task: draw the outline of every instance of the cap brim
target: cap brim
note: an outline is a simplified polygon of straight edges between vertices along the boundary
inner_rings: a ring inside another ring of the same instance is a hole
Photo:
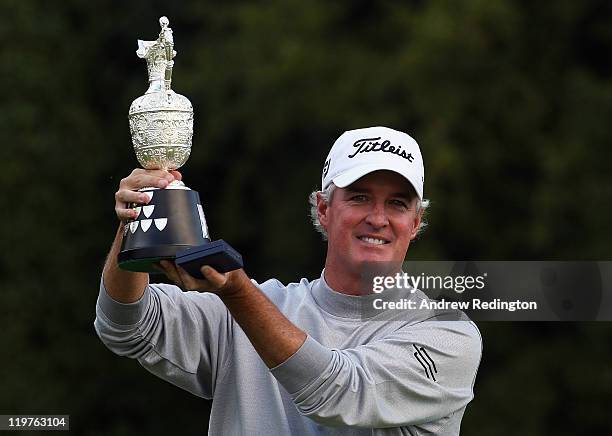
[[[423,199],[422,187],[420,190],[418,187],[423,185],[420,180],[414,180],[419,177],[415,174],[411,174],[405,171],[405,165],[392,165],[388,164],[383,167],[379,164],[370,164],[368,165],[363,165],[354,167],[340,175],[337,176],[331,180],[337,187],[344,188],[348,186],[364,176],[372,172],[382,170],[387,170],[392,171],[404,177],[413,187],[420,200]]]

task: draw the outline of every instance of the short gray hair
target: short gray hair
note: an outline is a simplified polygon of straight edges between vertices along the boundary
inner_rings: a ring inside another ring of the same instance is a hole
[[[332,199],[333,193],[337,187],[333,182],[323,191],[314,191],[309,195],[310,215],[311,220],[315,228],[322,235],[323,241],[328,239],[327,233],[321,224],[319,220],[317,206],[317,194],[320,194],[323,200],[328,204],[330,204]],[[416,203],[416,209],[417,213],[422,210],[423,215],[417,232],[417,236],[421,234],[428,225],[425,218],[427,210],[431,202],[427,199],[420,200],[418,197]]]

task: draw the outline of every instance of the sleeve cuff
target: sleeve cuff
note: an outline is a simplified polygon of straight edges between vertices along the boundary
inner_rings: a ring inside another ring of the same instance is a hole
[[[287,360],[270,370],[272,374],[285,388],[291,394],[296,393],[309,384],[323,373],[332,360],[333,355],[333,351],[323,346],[308,335],[306,340],[298,350],[290,357]]]
[[[119,325],[131,325],[138,324],[143,318],[149,306],[150,298],[150,291],[149,286],[146,287],[144,293],[140,299],[131,303],[122,303],[115,300],[108,295],[102,279],[100,280],[100,290],[97,303],[103,314],[112,322]]]

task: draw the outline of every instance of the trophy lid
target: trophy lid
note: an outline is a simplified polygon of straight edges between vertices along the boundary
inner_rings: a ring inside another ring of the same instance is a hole
[[[163,16],[159,20],[161,30],[158,39],[154,41],[150,41],[138,40],[138,49],[136,52],[137,56],[146,60],[147,64],[150,86],[146,93],[170,90],[171,84],[172,69],[174,63],[173,59],[176,55],[174,48],[173,32],[169,25],[169,21],[167,17]]]

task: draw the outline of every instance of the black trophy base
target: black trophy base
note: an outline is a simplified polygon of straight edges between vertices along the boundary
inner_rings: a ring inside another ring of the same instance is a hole
[[[222,239],[217,241],[206,243],[200,246],[188,248],[177,253],[175,262],[195,278],[204,279],[201,273],[200,268],[205,265],[209,265],[219,272],[224,273],[244,267],[241,255]]]
[[[184,250],[187,246],[180,246],[165,245],[161,246],[154,246],[122,251],[118,257],[118,262],[121,268],[128,271],[152,273],[162,273],[158,270],[152,266],[162,260],[174,261],[177,252]]]
[[[173,260],[178,252],[190,247],[197,247],[210,242],[206,222],[198,193],[178,183],[164,189],[146,188],[140,191],[150,196],[150,201],[145,205],[132,205],[137,213],[137,217],[125,224],[121,248],[118,258],[119,267],[128,271],[152,273],[160,273],[153,265],[162,260]]]

